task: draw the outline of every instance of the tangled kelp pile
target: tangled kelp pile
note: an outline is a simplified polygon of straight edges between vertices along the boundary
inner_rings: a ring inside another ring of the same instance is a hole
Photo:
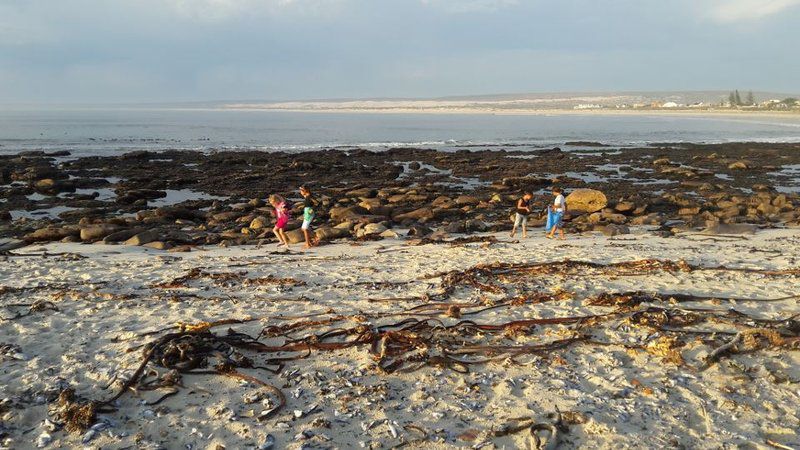
[[[151,342],[133,347],[142,354],[136,372],[120,381],[115,396],[95,402],[73,400],[72,410],[82,411],[72,428],[85,430],[87,405],[106,408],[118,405],[118,401],[127,394],[142,395],[148,391],[158,391],[160,396],[142,403],[151,406],[179,393],[184,375],[216,375],[245,381],[269,391],[269,408],[256,417],[263,421],[278,414],[287,402],[278,377],[287,365],[300,365],[299,360],[363,350],[371,357],[373,373],[380,376],[398,375],[427,368],[465,373],[486,364],[525,365],[536,359],[557,360],[573,350],[588,347],[599,353],[619,347],[629,352],[649,354],[685,373],[698,373],[725,359],[759,351],[779,352],[800,349],[800,323],[797,315],[770,319],[732,309],[693,306],[692,303],[739,301],[789,301],[795,297],[763,299],[701,297],[683,293],[603,292],[584,297],[567,292],[530,291],[527,286],[535,275],[574,274],[612,276],[632,276],[657,273],[744,269],[697,266],[678,261],[645,260],[605,264],[565,261],[543,264],[490,264],[439,274],[442,292],[410,300],[420,303],[397,310],[348,313],[332,309],[307,315],[262,317],[193,324],[183,323],[139,336],[156,336]],[[568,428],[529,417],[497,429],[512,432],[528,431],[534,444],[543,445],[559,441]],[[523,314],[536,314],[535,305],[577,302],[596,310],[594,314],[505,319]],[[450,301],[450,297],[462,289],[473,289],[489,295],[474,301]],[[772,277],[796,277],[796,270],[745,270]],[[710,351],[698,355],[684,350],[706,345]],[[398,284],[375,285],[375,289],[394,289]],[[234,278],[237,284],[248,278],[241,274]],[[247,331],[258,322],[261,330]],[[483,315],[492,310],[491,321]],[[207,278],[195,274],[190,279]]]

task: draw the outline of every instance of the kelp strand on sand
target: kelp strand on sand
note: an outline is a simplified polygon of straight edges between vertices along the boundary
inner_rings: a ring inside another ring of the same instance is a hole
[[[705,297],[679,293],[605,292],[583,299],[586,306],[614,308],[608,312],[578,316],[532,318],[491,323],[469,318],[490,310],[519,308],[542,303],[573,300],[573,294],[537,292],[494,300],[483,299],[475,302],[449,302],[445,300],[460,286],[470,286],[486,293],[504,294],[508,284],[523,283],[529,276],[559,274],[634,276],[662,271],[727,270],[744,271],[773,276],[797,276],[798,270],[765,270],[698,267],[679,261],[644,260],[607,264],[567,261],[544,264],[491,264],[440,274],[443,294],[418,299],[429,301],[394,312],[344,314],[331,310],[301,316],[236,319],[190,324],[184,323],[139,335],[162,335],[140,347],[143,356],[132,376],[123,382],[116,394],[103,401],[79,402],[72,396],[62,404],[63,418],[72,422],[71,429],[85,429],[92,412],[112,405],[128,391],[162,390],[162,396],[146,404],[156,404],[178,392],[183,374],[220,375],[253,383],[269,391],[277,401],[262,419],[275,415],[287,402],[281,390],[244,370],[278,374],[286,363],[324,353],[363,348],[369,353],[377,373],[385,375],[413,371],[432,366],[468,373],[471,366],[490,363],[517,364],[532,356],[547,359],[577,346],[593,346],[599,349],[615,346],[644,351],[688,371],[704,370],[723,359],[740,353],[771,349],[800,349],[800,323],[795,316],[779,319],[758,318],[733,309],[676,307],[687,302],[724,301],[789,301],[797,296],[763,299]],[[600,330],[623,327],[644,327],[658,332],[657,337],[644,344],[605,342],[595,337]],[[187,281],[201,277],[220,282],[249,282],[244,273],[211,274],[193,269],[187,275],[157,286],[167,288],[185,286]],[[524,423],[536,448],[545,448],[558,440],[558,426],[538,426],[539,422]],[[713,349],[696,367],[683,360],[680,349],[690,341],[699,339]],[[212,331],[214,327],[232,326],[259,320],[267,323],[256,336],[229,328],[224,334]],[[400,316],[397,322],[373,323]]]
[[[58,307],[52,302],[40,300],[37,300],[32,303],[16,303],[3,305],[4,308],[8,309],[27,308],[27,310],[22,312],[17,312],[14,316],[8,317],[4,317],[0,316],[0,321],[11,321],[26,317],[36,312],[48,311],[59,311]]]
[[[731,268],[724,266],[715,266],[707,267],[690,264],[684,261],[675,261],[650,259],[604,264],[584,261],[568,260],[538,263],[506,263],[480,264],[465,270],[457,270],[425,276],[421,279],[441,278],[441,292],[430,297],[437,300],[448,299],[459,286],[470,286],[484,292],[499,294],[505,293],[506,289],[497,282],[513,283],[532,276],[558,275],[565,276],[641,276],[661,272],[725,271],[753,273],[769,276],[800,276],[800,268],[778,270],[743,268]]]
[[[674,355],[684,343],[675,338],[661,338],[640,349],[691,370],[703,370],[727,356],[771,348],[800,349],[800,324],[793,318],[778,320],[758,319],[739,312],[733,313],[714,310],[688,310],[648,307],[634,310],[619,309],[606,314],[516,320],[500,323],[484,323],[463,319],[449,325],[434,317],[407,318],[398,322],[373,326],[362,316],[333,315],[325,318],[316,313],[314,318],[297,317],[295,322],[264,327],[256,337],[229,328],[224,334],[211,332],[214,327],[253,321],[232,319],[212,323],[182,324],[159,331],[167,333],[142,347],[143,355],[138,367],[113,396],[103,401],[77,402],[72,395],[62,402],[62,419],[70,422],[71,429],[81,430],[92,423],[87,418],[94,411],[109,407],[127,392],[169,388],[167,392],[150,404],[156,404],[177,393],[183,374],[220,375],[247,381],[266,389],[278,400],[275,406],[262,416],[262,420],[276,414],[287,402],[281,390],[255,376],[243,373],[240,369],[261,370],[278,374],[287,362],[307,358],[313,354],[362,347],[367,349],[379,373],[411,372],[431,365],[459,372],[470,372],[470,366],[492,362],[519,363],[518,358],[525,356],[548,357],[577,345],[605,346],[609,344],[592,339],[592,331],[612,321],[657,329],[668,335],[681,336],[685,328],[708,321],[726,320],[741,330],[730,341],[721,343],[705,359],[701,368],[691,367]],[[518,345],[517,338],[533,338],[536,328],[563,325],[569,327],[569,336]],[[327,330],[294,338],[288,335],[314,329],[321,326],[336,326]],[[707,337],[709,343],[719,342],[725,335]],[[284,339],[280,344],[268,344],[261,339]],[[337,325],[350,320],[358,325],[344,328]],[[509,302],[507,308],[520,307]],[[627,344],[616,344],[631,348],[637,347]]]
[[[182,288],[187,287],[187,283],[190,281],[203,278],[212,280],[217,284],[238,283],[245,287],[252,286],[274,285],[289,286],[304,286],[305,282],[291,278],[282,278],[271,276],[252,278],[246,277],[248,271],[215,273],[203,271],[201,268],[192,268],[184,276],[177,277],[170,281],[156,284],[152,287],[166,289]]]

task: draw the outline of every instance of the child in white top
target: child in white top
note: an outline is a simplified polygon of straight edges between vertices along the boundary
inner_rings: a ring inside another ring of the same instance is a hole
[[[562,223],[563,217],[567,210],[567,205],[562,190],[558,187],[554,187],[552,191],[555,198],[551,210],[551,219],[548,224],[550,227],[546,236],[549,240],[554,237],[557,230],[559,231],[561,240],[565,240],[565,234]]]

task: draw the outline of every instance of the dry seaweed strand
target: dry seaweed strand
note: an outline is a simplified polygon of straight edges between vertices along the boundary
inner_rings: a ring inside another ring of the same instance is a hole
[[[265,277],[251,278],[246,277],[248,271],[215,273],[203,271],[201,268],[192,268],[184,275],[165,282],[154,284],[153,288],[169,289],[182,288],[187,287],[187,283],[192,280],[203,278],[212,279],[216,284],[235,283],[240,283],[244,286],[255,286],[272,285],[289,286],[293,287],[307,285],[304,281],[298,280],[290,277],[284,278],[276,277],[269,275]]]
[[[28,307],[27,311],[17,313],[11,317],[0,317],[0,321],[11,321],[26,317],[36,312],[48,311],[59,311],[58,307],[52,302],[41,300],[37,300],[32,303],[17,303],[4,305],[5,308],[23,308]]]
[[[680,349],[684,344],[682,336],[705,332],[712,345],[731,332],[698,330],[691,326],[707,322],[732,325],[738,330],[733,339],[718,346],[706,360],[706,368],[722,358],[738,353],[773,348],[800,348],[800,325],[795,316],[785,319],[761,319],[733,310],[641,307],[641,303],[706,301],[713,298],[688,295],[634,292],[622,293],[604,293],[586,300],[589,305],[617,307],[612,312],[582,316],[514,320],[502,323],[482,323],[464,318],[487,310],[571,299],[571,294],[563,292],[551,294],[537,292],[493,302],[489,300],[467,303],[435,301],[415,306],[400,312],[345,315],[331,310],[300,316],[272,318],[289,323],[269,324],[255,337],[229,329],[225,335],[210,331],[219,325],[232,325],[256,319],[181,324],[146,334],[166,334],[143,346],[143,356],[137,369],[114,396],[101,402],[84,402],[68,409],[76,430],[89,422],[86,418],[99,408],[108,406],[130,390],[169,389],[155,403],[175,394],[182,374],[216,374],[251,382],[270,390],[279,402],[267,415],[275,414],[285,403],[285,398],[279,389],[238,369],[260,369],[278,373],[286,362],[309,357],[313,352],[328,352],[364,346],[375,362],[375,367],[380,373],[409,372],[428,366],[436,366],[467,373],[471,365],[500,361],[517,362],[515,358],[526,355],[548,356],[576,345],[610,345],[591,338],[592,329],[611,321],[636,326],[644,326],[660,331],[663,335],[638,348],[683,366]],[[618,276],[637,275],[659,271],[687,271],[699,269],[682,262],[643,260],[609,264],[567,261],[544,264],[491,264],[440,274],[445,299],[459,286],[466,285],[492,293],[505,293],[505,284],[538,274],[594,272]],[[167,283],[167,287],[183,286],[191,279],[206,277],[223,282],[262,282],[244,277],[245,273],[210,274],[194,269],[186,275]],[[537,327],[565,326],[568,333],[561,338],[510,344],[509,340],[534,337]],[[529,426],[534,445],[545,445],[539,432],[550,432],[551,437],[557,437],[551,428]],[[796,275],[795,270],[761,271],[750,269],[731,269],[773,275]],[[395,323],[373,325],[368,319],[407,316]],[[780,299],[726,299],[742,301],[781,301],[797,297],[785,297]],[[282,343],[272,345],[262,342],[261,338],[282,339]],[[168,369],[164,374],[148,366]],[[458,320],[448,326],[445,318]],[[252,358],[261,354],[259,363]],[[282,279],[268,277],[269,282]],[[355,323],[343,328],[345,322]]]
[[[471,286],[481,291],[498,294],[506,293],[506,289],[497,281],[510,282],[532,276],[559,275],[565,276],[574,275],[639,276],[660,272],[727,271],[761,274],[767,276],[800,276],[800,268],[782,269],[778,270],[768,269],[734,268],[723,266],[706,267],[693,265],[681,260],[675,261],[652,259],[645,259],[605,264],[583,261],[568,260],[536,263],[504,263],[480,264],[464,270],[456,270],[424,276],[420,279],[441,278],[441,292],[430,297],[440,301],[450,297],[459,286]]]

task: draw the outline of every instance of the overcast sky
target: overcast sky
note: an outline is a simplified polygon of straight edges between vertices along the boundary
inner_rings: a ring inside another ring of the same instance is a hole
[[[423,97],[498,93],[574,91],[751,89],[784,92],[800,92],[800,0],[112,0],[0,0],[0,102],[124,102],[392,97]]]

